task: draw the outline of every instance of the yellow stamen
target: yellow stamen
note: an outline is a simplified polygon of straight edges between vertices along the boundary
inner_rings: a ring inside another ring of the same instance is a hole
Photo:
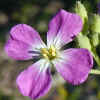
[[[51,60],[55,58],[56,56],[56,50],[54,46],[52,44],[49,49],[45,48],[43,48],[42,47],[41,52],[44,58]]]
[[[51,45],[49,51],[50,53],[53,57],[56,56],[56,51],[53,45]]]
[[[48,50],[46,48],[42,48],[41,51],[43,54],[49,54]]]

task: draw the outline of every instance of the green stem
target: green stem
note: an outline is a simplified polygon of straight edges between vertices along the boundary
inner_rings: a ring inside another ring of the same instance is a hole
[[[94,58],[98,66],[100,67],[100,58],[97,53],[95,48],[96,48],[93,43],[92,39],[90,39],[91,47],[92,45],[91,51]]]
[[[92,69],[90,72],[90,74],[93,74],[100,75],[100,70]]]
[[[100,59],[94,49],[92,52],[92,54],[95,60],[99,67],[100,67]]]

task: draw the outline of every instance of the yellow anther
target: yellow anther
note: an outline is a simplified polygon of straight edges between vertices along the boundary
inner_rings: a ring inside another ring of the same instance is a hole
[[[45,54],[43,54],[43,56],[44,58],[49,59],[47,55]]]
[[[52,56],[55,57],[56,56],[56,52],[52,52]]]
[[[53,57],[56,56],[56,51],[53,45],[51,45],[49,51],[52,57],[53,55]]]
[[[42,48],[41,50],[42,54],[49,54],[48,50],[46,48]]]
[[[55,58],[56,56],[56,50],[52,44],[49,49],[45,48],[43,48],[42,47],[41,52],[44,58],[51,60]]]

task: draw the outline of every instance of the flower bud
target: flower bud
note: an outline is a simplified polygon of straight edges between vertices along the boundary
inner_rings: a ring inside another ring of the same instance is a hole
[[[91,46],[89,38],[86,36],[81,34],[80,35],[79,34],[77,38],[78,46],[81,48],[86,48],[91,51]]]
[[[79,1],[77,1],[75,7],[74,11],[75,9],[75,13],[76,13],[82,18],[83,24],[85,23],[88,18],[87,11],[83,4]]]
[[[100,16],[96,14],[92,14],[94,15],[91,15],[90,20],[89,18],[90,29],[92,33],[99,33],[100,35]]]
[[[91,39],[94,47],[96,47],[99,43],[99,34],[97,32],[96,34],[92,34],[92,39]]]

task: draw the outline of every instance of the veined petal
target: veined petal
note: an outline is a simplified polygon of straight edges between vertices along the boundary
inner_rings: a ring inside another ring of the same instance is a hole
[[[45,69],[45,67],[48,65],[45,65],[46,62],[42,60],[39,61],[31,66],[27,69],[22,72],[21,73],[18,77],[16,81],[17,82],[17,86],[18,86],[20,91],[24,96],[28,96],[33,100],[34,100],[41,97],[42,96],[44,96],[49,90],[51,86],[51,77],[49,68],[47,68]],[[40,67],[43,66],[44,64],[44,69],[44,70],[41,70]]]
[[[64,10],[60,10],[56,15],[57,16],[53,16],[55,17],[50,21],[49,25],[49,29],[47,35],[47,41],[48,45],[52,44],[53,43],[57,45],[64,45],[69,42],[72,41],[75,36],[81,31],[82,27],[82,21],[80,17],[76,14],[72,13],[70,13]]]
[[[27,60],[33,58],[31,57],[33,56],[29,55],[29,51],[28,53],[29,49],[30,46],[29,45],[23,42],[17,40],[13,40],[11,39],[9,40],[8,41],[5,46],[5,50],[8,55],[9,56],[14,59],[19,60]]]
[[[77,85],[84,82],[87,78],[90,71],[93,66],[93,59],[90,53],[87,49],[69,49],[62,52],[62,59],[56,60],[54,63],[57,70],[63,77],[63,78],[69,82],[70,83],[74,85]]]
[[[42,41],[40,36],[36,30],[30,26],[25,24],[19,24],[17,25],[16,25],[12,28],[10,32],[11,36],[12,39],[13,37],[13,39],[21,41],[33,46],[34,47],[35,47],[42,44],[43,45],[44,44],[43,41]]]
[[[45,46],[45,45],[41,39],[38,33],[31,27],[25,24],[19,24],[15,26],[11,29],[10,34],[10,38],[7,43],[5,47],[5,51],[7,52],[8,56],[9,56],[17,60],[26,60],[30,59],[34,56],[38,56],[37,52],[40,52],[40,48],[44,48]]]

